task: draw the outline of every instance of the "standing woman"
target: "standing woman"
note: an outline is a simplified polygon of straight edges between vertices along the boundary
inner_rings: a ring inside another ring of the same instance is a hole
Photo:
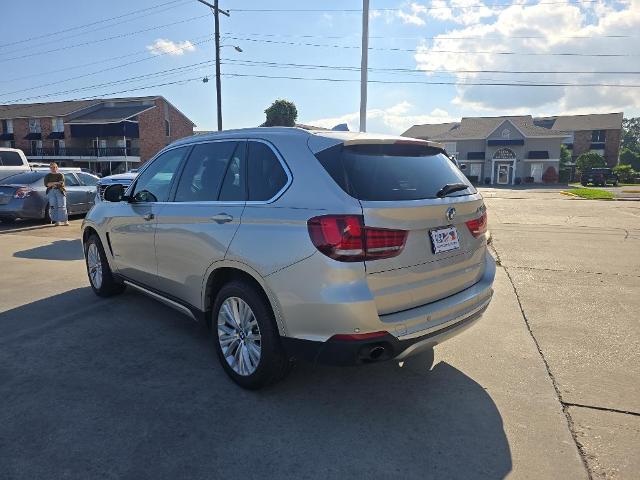
[[[58,172],[58,165],[54,162],[50,162],[50,172],[44,178],[44,183],[47,188],[46,193],[50,207],[50,217],[56,226],[65,225],[69,225],[66,204],[66,197],[64,175]]]

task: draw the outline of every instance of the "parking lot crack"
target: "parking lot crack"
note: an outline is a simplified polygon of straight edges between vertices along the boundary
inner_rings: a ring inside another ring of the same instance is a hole
[[[569,402],[565,402],[564,404],[569,407],[576,407],[596,410],[627,415],[636,416],[640,417],[640,412],[637,412],[612,408],[581,404]]]
[[[537,339],[534,334],[524,308],[514,281],[507,267],[502,264],[499,253],[492,242],[490,246],[496,257],[497,264],[504,270],[510,283],[521,313],[523,319],[529,333],[542,360],[555,392],[558,401],[566,419],[569,431],[573,439],[586,472],[589,480],[593,480],[593,474],[588,464],[586,450],[578,438],[573,420],[568,410],[571,405],[563,401],[559,387],[548,362]]]

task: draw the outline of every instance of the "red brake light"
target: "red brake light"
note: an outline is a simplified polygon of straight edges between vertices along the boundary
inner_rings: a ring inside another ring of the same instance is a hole
[[[31,194],[31,190],[30,188],[25,186],[21,186],[16,190],[14,194],[14,198],[18,199],[22,199],[27,197]]]
[[[329,257],[339,261],[351,262],[396,257],[402,250],[405,244],[408,231],[366,227],[364,224],[363,217],[358,215],[326,215],[312,218],[308,221],[308,228],[311,240],[318,250]]]
[[[329,340],[349,341],[353,341],[364,340],[382,337],[390,334],[386,331],[378,331],[376,332],[361,333],[355,334],[357,333],[351,334],[336,334],[332,336]]]
[[[487,215],[486,210],[479,218],[467,221],[466,224],[471,234],[476,238],[483,234],[487,232]]]

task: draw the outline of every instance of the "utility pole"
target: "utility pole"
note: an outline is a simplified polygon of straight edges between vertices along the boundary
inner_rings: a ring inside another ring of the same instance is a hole
[[[220,45],[219,22],[219,13],[229,16],[229,11],[220,10],[218,7],[219,1],[215,0],[213,5],[204,0],[196,0],[199,2],[211,8],[214,16],[214,20],[215,54],[216,84],[217,114],[218,131],[222,131],[222,117],[221,94],[220,55]]]
[[[368,62],[368,40],[369,10],[369,0],[363,0],[362,25],[362,42],[361,65],[361,88],[360,111],[360,126],[359,130],[366,133],[367,94],[367,84]]]

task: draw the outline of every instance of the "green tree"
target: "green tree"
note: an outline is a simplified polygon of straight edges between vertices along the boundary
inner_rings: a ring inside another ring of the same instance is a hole
[[[584,172],[591,168],[606,167],[606,163],[603,157],[597,153],[593,152],[587,152],[578,156],[576,160],[576,167],[580,172]]]
[[[571,174],[571,166],[567,164],[572,160],[571,152],[566,145],[562,144],[560,152],[559,175],[560,182],[565,182],[569,181]]]
[[[637,174],[631,166],[632,165],[622,164],[613,168],[613,171],[618,175],[620,183],[633,183],[634,179]]]
[[[640,153],[635,152],[627,148],[623,148],[620,154],[620,163],[622,164],[631,165],[634,170],[640,171]]]
[[[623,119],[622,126],[622,137],[621,146],[639,154],[640,152],[640,117],[631,118]]]
[[[278,99],[273,102],[272,105],[265,110],[266,120],[262,126],[268,127],[273,126],[283,126],[290,127],[294,126],[298,115],[297,109],[294,103],[283,99]]]

